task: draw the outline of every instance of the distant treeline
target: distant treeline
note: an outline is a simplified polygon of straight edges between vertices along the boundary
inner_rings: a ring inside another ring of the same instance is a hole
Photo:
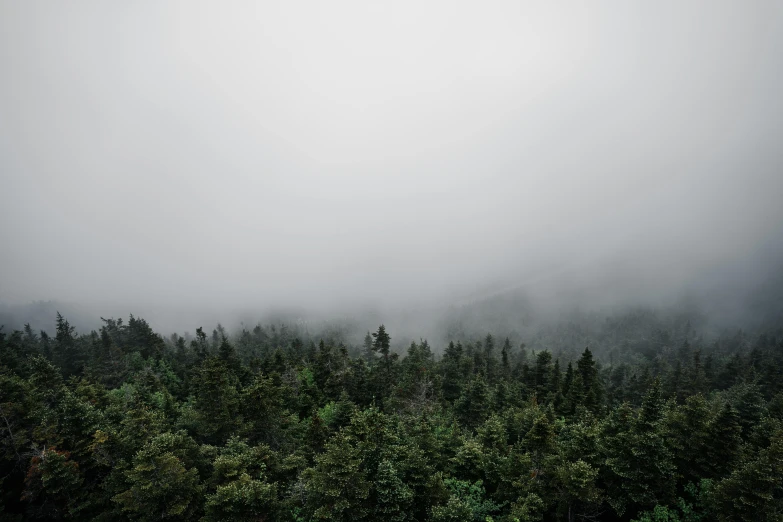
[[[257,326],[232,335],[221,327],[189,337],[158,335],[143,318],[103,319],[101,329],[80,335],[58,312],[54,336],[30,328],[0,332],[0,520],[154,521],[167,520],[316,522],[321,521],[570,521],[585,520],[696,521],[783,520],[783,329],[752,333],[736,331],[705,340],[693,323],[680,317],[636,312],[600,321],[586,333],[582,324],[561,324],[526,340],[520,336],[471,338],[455,323],[447,334],[453,341],[434,350],[425,339],[410,344],[403,355],[394,351],[391,335],[382,324],[359,343],[350,343],[339,329],[314,333],[289,325]]]

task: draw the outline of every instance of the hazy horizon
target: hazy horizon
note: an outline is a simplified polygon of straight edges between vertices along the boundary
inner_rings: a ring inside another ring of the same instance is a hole
[[[516,292],[564,306],[669,303],[693,295],[742,295],[779,276],[783,241],[783,5],[775,2],[657,2],[653,4],[506,2],[398,2],[388,5],[349,1],[325,4],[170,2],[1,2],[0,12],[0,174],[3,198],[0,210],[0,302],[14,307],[41,300],[74,303],[90,310],[141,310],[151,322],[173,313],[253,315],[288,308],[314,314],[438,310]]]

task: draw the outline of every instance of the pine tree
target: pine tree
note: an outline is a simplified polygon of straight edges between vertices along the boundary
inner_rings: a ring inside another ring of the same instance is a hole
[[[410,488],[403,483],[391,462],[383,459],[378,467],[374,483],[375,497],[373,516],[373,520],[385,522],[403,522],[411,520],[411,506],[413,499],[413,493]]]
[[[562,393],[565,397],[569,397],[574,380],[574,372],[573,367],[571,362],[569,362],[566,371],[565,375],[563,379],[562,389]]]
[[[562,373],[560,367],[559,359],[556,359],[552,370],[551,380],[549,392],[553,395],[556,395],[560,393],[562,384]]]
[[[82,354],[78,352],[75,328],[57,311],[56,320],[56,333],[55,338],[54,361],[61,369],[66,378],[81,372],[83,361]]]
[[[150,522],[163,519],[191,521],[199,510],[198,500],[203,492],[203,487],[200,482],[198,471],[192,459],[196,445],[183,433],[176,434],[166,433],[152,439],[133,457],[132,467],[123,472],[128,488],[124,491],[112,497],[132,519]]]
[[[687,398],[682,406],[669,408],[666,414],[665,421],[670,434],[669,445],[672,450],[675,464],[684,483],[698,483],[701,478],[708,477],[711,464],[708,452],[711,442],[709,405],[702,395],[695,395]]]
[[[36,354],[41,352],[39,344],[39,337],[32,328],[29,323],[25,323],[23,329],[24,327],[24,332],[23,345],[24,349],[27,354]]]
[[[726,478],[717,484],[712,496],[715,507],[715,513],[719,521],[741,521],[780,520],[783,515],[783,458],[783,432],[778,432],[768,448],[761,450],[756,458],[749,461],[734,471]]]
[[[270,449],[266,446],[249,447],[247,443],[233,436],[220,450],[220,454],[212,462],[213,473],[209,481],[209,492],[205,497],[205,515],[201,520],[205,522],[216,522],[226,520],[245,522],[252,522],[265,519],[273,514],[277,498],[277,485],[267,481],[265,461],[269,458]]]
[[[605,425],[603,440],[608,475],[607,479],[609,502],[618,514],[622,515],[629,507],[652,508],[657,504],[670,502],[673,497],[675,482],[672,474],[674,467],[671,451],[667,444],[667,434],[662,423],[663,407],[660,388],[660,382],[656,379],[644,399],[641,407],[635,418],[631,417],[630,407],[624,405],[615,410]]]
[[[35,519],[56,520],[78,518],[78,513],[84,502],[82,486],[84,481],[77,462],[72,459],[70,452],[58,450],[53,446],[34,452],[24,480],[25,488],[21,498],[31,506],[29,510]]]
[[[383,324],[379,326],[378,331],[372,334],[373,339],[374,338],[372,347],[373,351],[380,354],[385,361],[389,359],[390,351],[390,343],[391,339],[386,330]]]
[[[501,370],[503,378],[507,380],[510,378],[511,371],[510,364],[510,355],[512,347],[510,341],[508,337],[506,337],[503,346],[501,350]]]
[[[367,500],[371,489],[362,467],[362,461],[357,450],[346,436],[338,433],[328,444],[324,453],[316,457],[316,466],[305,473],[306,487],[308,494],[309,507],[315,519],[343,522],[366,520],[370,512]]]
[[[686,389],[688,395],[694,395],[702,393],[706,390],[706,378],[703,366],[701,360],[701,350],[697,349],[693,352],[692,360],[688,369]]]
[[[364,348],[363,355],[368,365],[371,366],[375,360],[373,345],[373,338],[368,330],[364,339]]]
[[[204,332],[202,327],[198,327],[196,331],[196,338],[191,343],[191,347],[194,352],[197,356],[199,360],[204,360],[209,355],[210,351],[205,332]]]
[[[392,364],[393,360],[390,350],[390,343],[391,339],[389,335],[386,331],[385,327],[382,323],[379,327],[378,331],[372,334],[373,339],[373,351],[381,355],[379,390],[381,400],[386,401],[390,398],[392,383]]]
[[[550,418],[544,414],[539,414],[535,419],[531,428],[525,436],[525,444],[531,453],[533,465],[536,470],[541,467],[545,456],[554,450],[555,437],[554,426]]]
[[[545,401],[552,386],[552,357],[550,352],[545,350],[538,353],[536,357],[536,362],[534,378],[535,378],[535,390],[537,399],[541,402]]]
[[[226,438],[236,429],[239,420],[238,416],[240,404],[239,397],[239,382],[236,376],[228,367],[224,361],[216,357],[208,357],[200,367],[194,379],[193,384],[195,392],[195,407],[199,415],[198,432],[210,442],[220,442]]]
[[[201,520],[205,522],[220,522],[228,520],[239,522],[255,522],[266,519],[273,511],[277,494],[275,486],[264,481],[251,478],[249,474],[243,473],[235,480],[217,487],[214,493],[208,494],[205,498],[205,515]]]
[[[577,409],[584,406],[586,401],[585,390],[582,380],[582,376],[580,372],[573,372],[573,379],[568,389],[568,393],[565,398],[566,399],[565,403],[570,414],[576,413]]]
[[[486,381],[480,374],[472,379],[463,390],[461,395],[454,405],[454,410],[462,424],[471,427],[476,427],[482,423],[487,414],[487,407],[489,400],[489,390]]]
[[[577,517],[582,518],[598,505],[601,500],[601,492],[597,485],[598,470],[580,459],[575,461],[561,461],[553,469],[553,486],[556,491],[556,496],[558,504],[558,512],[564,515],[566,521],[573,522]]]
[[[709,435],[706,448],[708,473],[705,478],[719,478],[726,475],[732,469],[740,456],[742,439],[741,438],[742,429],[738,411],[728,402],[724,404],[719,414],[713,421],[709,427]]]
[[[599,379],[597,366],[590,350],[587,346],[577,363],[578,371],[581,377],[584,394],[584,405],[591,411],[595,412],[601,406],[603,398],[603,386]]]
[[[483,354],[484,362],[486,366],[486,375],[489,383],[494,383],[497,375],[497,362],[494,355],[495,345],[494,339],[491,334],[487,334],[484,341]]]
[[[463,349],[460,343],[456,344],[452,341],[445,350],[441,366],[443,369],[442,389],[444,398],[448,401],[454,401],[461,395],[463,377],[461,367],[461,362]]]

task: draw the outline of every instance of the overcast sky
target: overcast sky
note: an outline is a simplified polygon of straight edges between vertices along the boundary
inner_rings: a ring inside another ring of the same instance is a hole
[[[599,267],[622,268],[659,287],[675,286],[716,263],[739,259],[783,233],[783,1],[529,2],[371,1],[67,1],[0,0],[0,299],[19,303],[42,298],[89,302],[237,305],[323,305],[333,302],[418,302],[445,296],[455,299],[549,274],[594,277]]]

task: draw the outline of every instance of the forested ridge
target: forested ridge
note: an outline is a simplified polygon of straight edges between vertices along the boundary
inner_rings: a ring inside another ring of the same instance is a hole
[[[356,342],[336,329],[316,331],[294,324],[261,325],[236,332],[197,329],[195,336],[159,336],[143,318],[105,319],[100,330],[80,334],[58,313],[55,333],[0,330],[0,482],[3,520],[124,520],[353,521],[524,521],[587,520],[694,521],[783,520],[783,328],[751,333],[735,330],[707,338],[689,322],[633,313],[607,319],[589,336],[573,325],[530,339],[467,333],[457,328],[440,347],[419,339],[400,351],[383,325]]]

